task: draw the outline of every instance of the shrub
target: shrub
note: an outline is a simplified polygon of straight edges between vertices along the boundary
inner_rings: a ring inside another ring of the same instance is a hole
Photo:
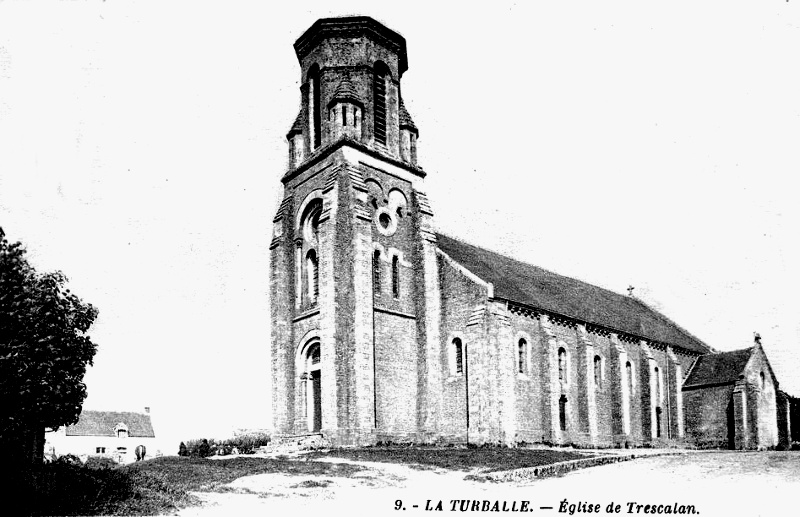
[[[267,433],[250,433],[239,435],[225,440],[205,439],[198,439],[181,442],[181,447],[179,451],[179,456],[199,457],[204,458],[209,456],[218,455],[223,456],[232,454],[235,452],[239,454],[253,454],[257,448],[268,445],[271,441],[271,436]]]
[[[122,468],[94,468],[72,464],[65,461],[58,461],[38,466],[19,476],[11,484],[24,507],[16,507],[25,515],[144,515],[162,513],[166,510],[172,510],[188,501],[188,497],[184,491],[170,487],[164,480],[145,472],[133,471]]]
[[[81,466],[83,463],[79,457],[73,454],[66,454],[58,457],[53,463],[63,465],[72,465]]]
[[[270,435],[266,433],[251,433],[247,434],[243,434],[227,440],[223,444],[231,449],[236,448],[240,454],[253,454],[256,448],[268,445],[271,441]]]
[[[90,456],[84,465],[88,468],[97,469],[103,469],[114,468],[118,466],[118,463],[113,459],[109,457],[103,456]]]

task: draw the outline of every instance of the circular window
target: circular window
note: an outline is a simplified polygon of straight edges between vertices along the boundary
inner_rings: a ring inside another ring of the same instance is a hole
[[[374,213],[374,222],[379,233],[386,236],[390,236],[394,234],[397,229],[397,218],[389,211],[387,207],[381,207]]]

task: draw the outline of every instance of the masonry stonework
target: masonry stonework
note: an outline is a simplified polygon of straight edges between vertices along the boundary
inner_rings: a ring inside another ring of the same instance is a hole
[[[774,446],[789,431],[777,428],[780,414],[788,427],[790,411],[760,345],[747,354],[721,355],[641,301],[545,270],[436,232],[430,203],[424,193],[425,170],[417,163],[416,143],[419,133],[401,98],[401,80],[408,66],[405,38],[369,17],[319,19],[295,43],[301,78],[299,113],[287,136],[289,147],[288,168],[282,178],[284,197],[274,218],[270,252],[272,399],[275,431],[281,435],[318,434],[340,446],[395,442],[495,444],[512,445],[543,443],[592,447],[660,446],[678,444],[719,447],[760,448]],[[719,379],[717,364],[735,365],[741,372]]]

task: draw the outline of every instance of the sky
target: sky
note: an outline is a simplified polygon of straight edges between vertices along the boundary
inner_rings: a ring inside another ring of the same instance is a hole
[[[718,351],[749,347],[757,330],[783,390],[800,397],[799,210],[795,177],[800,171],[799,2],[484,2],[448,7],[434,2],[283,2],[274,7],[261,2],[0,2],[0,223],[10,239],[23,241],[38,271],[63,270],[73,291],[100,310],[90,335],[100,348],[86,376],[88,409],[138,410],[150,405],[157,433],[170,441],[229,435],[234,429],[270,427],[268,257],[272,220],[282,194],[280,179],[288,166],[285,135],[299,110],[299,66],[291,44],[318,18],[354,14],[370,15],[407,38],[409,67],[402,80],[404,101],[420,131],[419,161],[428,174],[425,185],[440,231],[623,294],[628,288]]]

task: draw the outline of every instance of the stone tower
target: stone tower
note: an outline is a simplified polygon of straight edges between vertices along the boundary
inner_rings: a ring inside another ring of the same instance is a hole
[[[420,188],[425,174],[415,159],[418,131],[403,104],[400,81],[407,67],[405,38],[369,17],[319,19],[294,44],[301,72],[300,111],[287,136],[289,151],[288,169],[282,179],[285,195],[276,215],[271,244],[270,292],[271,296],[273,407],[275,432],[286,435],[320,433],[337,445],[374,443],[378,441],[425,441],[437,435],[436,418],[441,405],[442,363],[439,330],[440,298],[437,277],[436,237],[432,227],[432,212]]]

